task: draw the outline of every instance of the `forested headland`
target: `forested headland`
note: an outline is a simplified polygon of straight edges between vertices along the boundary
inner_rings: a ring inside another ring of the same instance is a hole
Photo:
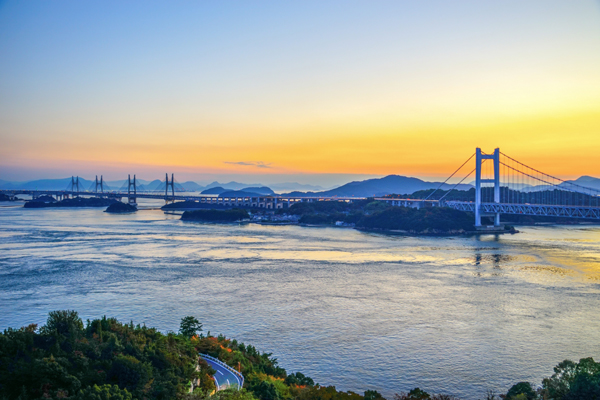
[[[200,321],[191,316],[183,318],[178,332],[161,333],[157,329],[105,317],[83,322],[75,311],[52,311],[43,327],[33,324],[17,329],[8,328],[0,336],[0,400],[62,399],[85,400],[181,399],[189,400],[385,400],[377,390],[367,390],[362,394],[340,391],[334,386],[322,386],[300,372],[289,373],[281,367],[271,353],[262,353],[253,347],[222,336],[203,335]],[[566,360],[557,365],[552,376],[543,380],[538,388],[527,382],[517,382],[501,397],[490,391],[481,398],[488,400],[567,400],[600,399],[600,365],[590,357],[576,362]],[[241,372],[245,378],[244,388],[239,391],[232,389],[216,392],[212,376],[216,372],[199,357],[199,353],[209,354]],[[450,394],[430,394],[419,388],[393,395],[393,400],[459,400]]]
[[[361,200],[352,202],[325,201],[315,202],[304,202],[295,204],[287,210],[281,210],[277,212],[301,216],[299,223],[311,225],[333,225],[339,222],[349,226],[353,226],[358,229],[369,230],[395,231],[413,234],[457,234],[475,231],[473,215],[462,211],[441,207],[424,207],[419,209],[407,207],[392,206],[385,202],[370,200]]]

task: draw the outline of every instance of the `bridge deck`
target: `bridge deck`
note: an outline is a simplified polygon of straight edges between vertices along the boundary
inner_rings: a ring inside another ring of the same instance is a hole
[[[363,197],[308,196],[286,196],[282,195],[219,197],[215,195],[166,195],[162,193],[146,193],[110,192],[101,193],[41,190],[0,190],[1,193],[16,195],[20,194],[66,196],[100,196],[117,198],[128,197],[174,201],[197,201],[205,204],[228,205],[270,208],[282,208],[284,204],[290,206],[297,202],[332,201],[353,201],[367,199]],[[480,212],[484,215],[504,214],[519,215],[563,217],[585,219],[600,219],[600,207],[567,205],[556,205],[509,203],[481,203]],[[373,200],[384,201],[391,205],[417,208],[426,207],[446,207],[469,212],[475,212],[475,202],[426,200],[418,199],[405,199],[385,197],[378,197]]]

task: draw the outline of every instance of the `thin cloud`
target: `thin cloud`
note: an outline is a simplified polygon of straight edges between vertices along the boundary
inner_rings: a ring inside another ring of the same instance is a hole
[[[234,162],[226,161],[223,163],[228,164],[235,165],[248,166],[252,166],[260,168],[271,168],[271,163],[265,163],[261,161],[255,162],[248,162],[242,161]]]

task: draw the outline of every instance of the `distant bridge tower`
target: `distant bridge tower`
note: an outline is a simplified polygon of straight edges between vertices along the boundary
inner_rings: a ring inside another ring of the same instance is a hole
[[[80,192],[79,177],[73,177],[72,175],[71,187],[71,191],[74,192]]]
[[[165,201],[168,201],[168,196],[169,196],[168,192],[170,187],[173,199],[174,201],[174,191],[175,193],[174,184],[174,175],[173,173],[170,182],[169,180],[168,173],[166,173],[166,177],[165,196]]]
[[[475,191],[475,226],[477,227],[481,226],[481,206],[482,200],[481,183],[494,183],[494,203],[500,203],[500,152],[499,147],[495,149],[493,154],[491,155],[482,154],[481,149],[477,147],[476,152],[476,184]],[[490,158],[493,161],[494,179],[481,179],[482,165],[482,161]],[[496,213],[494,217],[494,226],[500,226],[500,213]]]
[[[136,176],[135,174],[132,182],[130,175],[128,175],[128,203],[132,205],[137,205],[136,200],[137,189],[136,186]]]
[[[104,193],[103,177],[102,174],[99,182],[98,178],[96,174],[95,185],[95,193],[98,194],[99,192],[98,188],[99,189],[100,187],[100,193]]]

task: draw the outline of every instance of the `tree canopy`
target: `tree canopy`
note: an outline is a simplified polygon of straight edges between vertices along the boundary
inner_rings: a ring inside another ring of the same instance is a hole
[[[76,311],[64,310],[50,312],[46,324],[39,328],[34,324],[18,329],[9,328],[0,334],[0,400],[68,399],[73,400],[164,400],[169,399],[192,400],[385,400],[379,392],[369,389],[362,394],[340,391],[333,386],[321,386],[300,372],[288,374],[270,353],[261,353],[251,345],[246,345],[220,335],[216,337],[201,334],[202,324],[193,316],[183,317],[179,334],[170,333],[164,334],[154,329],[105,317],[83,323]],[[552,376],[543,380],[542,387],[536,390],[527,382],[520,382],[512,386],[503,398],[510,400],[600,400],[600,365],[591,358],[585,358],[577,362],[566,360],[557,365]],[[205,353],[217,358],[243,374],[245,378],[244,388],[240,391],[232,389],[216,392],[213,376],[216,372],[202,359],[198,357],[198,353]],[[458,400],[455,396],[444,394],[430,394],[418,387],[407,393],[396,394],[393,400]],[[497,396],[490,391],[485,399],[498,400]]]

